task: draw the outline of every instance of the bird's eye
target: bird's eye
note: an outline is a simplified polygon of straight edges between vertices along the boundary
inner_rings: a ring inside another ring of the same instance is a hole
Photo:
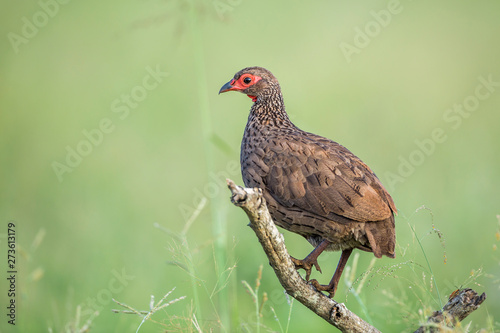
[[[244,83],[247,84],[251,83],[252,79],[249,77],[245,77],[243,80]]]

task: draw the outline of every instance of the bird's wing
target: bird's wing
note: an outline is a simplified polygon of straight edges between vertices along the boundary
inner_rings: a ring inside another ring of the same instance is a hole
[[[396,210],[394,202],[370,168],[348,150],[342,146],[330,140],[310,135],[305,139],[301,137],[291,137],[286,140],[271,140],[275,142],[267,146],[265,153],[260,156],[259,163],[263,163],[267,172],[261,173],[262,180],[269,194],[278,202],[285,207],[296,207],[311,213],[328,218],[333,213],[360,222],[380,221],[389,218]]]

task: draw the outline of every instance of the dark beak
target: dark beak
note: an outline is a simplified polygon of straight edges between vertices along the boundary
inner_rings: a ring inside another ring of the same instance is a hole
[[[236,89],[235,88],[234,86],[233,88],[232,82],[235,80],[232,80],[228,82],[222,86],[219,92],[219,94],[222,93]]]

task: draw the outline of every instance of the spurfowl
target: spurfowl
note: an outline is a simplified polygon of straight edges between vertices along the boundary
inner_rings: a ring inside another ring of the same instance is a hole
[[[313,266],[321,272],[316,258],[324,251],[342,251],[341,257],[333,277],[328,285],[321,285],[315,280],[309,281],[320,291],[327,291],[332,298],[337,288],[340,277],[352,250],[356,248],[364,251],[371,252],[379,259],[383,255],[395,258],[395,228],[394,215],[396,208],[392,199],[379,180],[369,167],[342,145],[323,137],[299,129],[290,120],[286,112],[279,83],[272,73],[262,67],[247,67],[236,73],[233,79],[224,85],[219,92],[238,91],[247,95],[253,102],[241,145],[241,164],[243,180],[247,187],[258,187],[262,189],[271,215],[278,226],[305,237],[315,248],[304,260],[292,259],[297,268],[306,269],[306,280],[308,280]]]

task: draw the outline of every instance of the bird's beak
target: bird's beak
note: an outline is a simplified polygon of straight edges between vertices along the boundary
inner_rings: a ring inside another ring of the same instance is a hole
[[[222,93],[229,91],[236,90],[239,88],[232,85],[234,84],[234,79],[232,79],[232,80],[228,82],[222,86],[219,92],[219,94]]]

